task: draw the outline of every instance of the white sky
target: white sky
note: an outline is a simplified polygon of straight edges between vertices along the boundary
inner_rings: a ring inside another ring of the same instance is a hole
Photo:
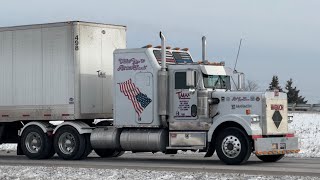
[[[128,29],[127,34],[128,47],[141,47],[147,44],[160,45],[158,33],[161,29],[165,34],[171,47],[188,47],[195,59],[200,60],[201,56],[201,35],[207,35],[208,57],[211,61],[225,61],[228,66],[233,67],[240,38],[243,38],[242,49],[240,55],[237,69],[246,73],[248,79],[258,82],[262,89],[266,89],[273,75],[278,75],[283,89],[287,80],[292,77],[294,83],[301,91],[301,95],[306,96],[309,103],[320,103],[320,77],[318,71],[320,67],[320,0],[223,0],[219,1],[211,0],[161,0],[157,1],[147,0],[116,0],[112,1],[106,0],[50,0],[0,0],[0,27],[28,24],[34,24],[75,20],[126,25]]]

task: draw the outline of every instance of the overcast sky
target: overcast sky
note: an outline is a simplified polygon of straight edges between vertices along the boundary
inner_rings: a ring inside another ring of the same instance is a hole
[[[211,0],[161,0],[157,1],[147,0],[65,0],[53,0],[49,1],[43,0],[1,0],[0,13],[0,27],[8,26],[67,21],[76,20],[125,25],[127,26],[127,47],[141,47],[147,44],[160,45],[158,33],[161,29],[165,34],[171,47],[188,47],[195,59],[200,60],[201,56],[201,35],[207,35],[208,57],[211,61],[225,61],[227,66],[233,67],[240,38],[243,38],[242,48],[240,55],[237,69],[246,73],[247,79],[256,81],[262,89],[266,89],[273,75],[278,75],[282,86],[285,87],[285,81],[292,78],[294,83],[301,91],[301,95],[305,95],[309,103],[320,103],[320,77],[319,73],[320,63],[320,0],[312,0],[223,0],[219,1]]]

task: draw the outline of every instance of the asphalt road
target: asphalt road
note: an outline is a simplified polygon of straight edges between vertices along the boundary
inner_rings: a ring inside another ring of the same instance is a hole
[[[124,168],[135,169],[143,169],[163,171],[184,171],[189,172],[191,171],[196,172],[201,171],[221,173],[241,173],[259,175],[287,175],[310,176],[316,176],[320,177],[320,158],[310,158],[306,159],[296,158],[285,158],[278,162],[274,163],[263,163],[255,157],[253,155],[246,164],[237,166],[231,166],[225,165],[221,162],[220,162],[216,156],[209,158],[204,158],[202,154],[188,154],[168,155],[145,153],[135,153],[137,154],[127,153],[120,157],[116,158],[99,158],[93,152],[86,160],[72,161],[68,161],[62,160],[55,156],[51,159],[47,160],[30,160],[24,156],[16,156],[14,152],[9,153],[0,151],[0,165],[6,165],[15,166],[19,165],[26,166],[42,166],[77,167],[86,168],[109,169],[120,169]]]

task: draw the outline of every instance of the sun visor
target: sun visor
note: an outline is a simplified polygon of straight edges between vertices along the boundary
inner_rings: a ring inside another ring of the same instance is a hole
[[[224,66],[220,66],[204,65],[200,65],[201,70],[204,74],[209,75],[227,75],[227,73]]]

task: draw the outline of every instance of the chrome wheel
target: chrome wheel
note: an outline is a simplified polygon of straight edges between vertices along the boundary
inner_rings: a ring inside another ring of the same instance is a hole
[[[40,150],[42,146],[41,138],[39,134],[36,132],[30,132],[27,136],[25,140],[25,146],[27,150],[31,153],[38,153]]]
[[[76,146],[76,142],[75,137],[70,133],[66,132],[64,133],[59,137],[58,144],[60,150],[65,154],[69,154],[73,153],[73,150],[74,152]]]
[[[228,136],[223,139],[221,147],[224,154],[226,156],[229,158],[234,158],[238,156],[240,154],[241,150],[241,143],[237,137],[231,135],[229,136]]]

